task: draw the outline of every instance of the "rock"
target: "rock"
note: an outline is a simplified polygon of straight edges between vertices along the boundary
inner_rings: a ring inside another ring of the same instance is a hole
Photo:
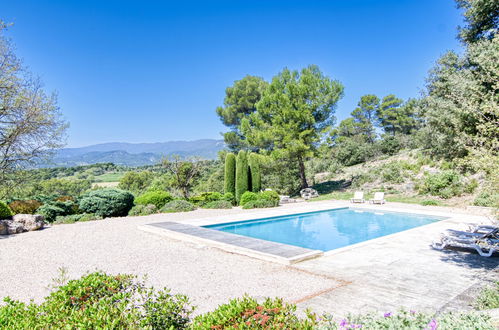
[[[44,217],[40,215],[22,214],[18,214],[13,217],[14,222],[21,223],[25,231],[32,231],[40,229],[44,227]]]
[[[315,189],[311,188],[304,188],[306,189],[302,189],[300,192],[301,197],[305,199],[309,199],[311,198],[318,197],[319,195],[317,191]]]
[[[0,220],[0,235],[6,235],[7,233],[7,223],[6,225],[5,220]]]
[[[25,230],[22,224],[9,219],[10,220],[0,220],[0,234],[3,235],[7,235],[21,233]]]

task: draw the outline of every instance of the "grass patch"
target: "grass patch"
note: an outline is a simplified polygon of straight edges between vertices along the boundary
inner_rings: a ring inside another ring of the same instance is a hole
[[[114,172],[110,172],[112,173],[107,173],[97,176],[94,178],[94,182],[119,182],[124,175],[126,173],[120,172],[116,173]]]
[[[353,193],[351,192],[347,192],[338,191],[327,194],[321,195],[319,197],[313,198],[307,201],[313,202],[314,201],[333,200],[349,200],[353,197]]]
[[[475,307],[480,310],[491,309],[499,308],[499,281],[496,281],[494,285],[490,287],[483,289],[475,302]]]
[[[432,199],[427,198],[429,197],[423,196],[418,196],[396,195],[387,195],[386,197],[385,195],[385,200],[389,202],[397,202],[402,203],[417,204],[425,206],[446,206],[446,204],[438,200]]]

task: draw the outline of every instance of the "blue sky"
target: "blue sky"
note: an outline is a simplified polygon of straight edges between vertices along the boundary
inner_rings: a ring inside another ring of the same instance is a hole
[[[268,80],[284,67],[299,69],[309,64],[317,64],[326,75],[343,82],[346,96],[338,103],[337,116],[340,120],[348,116],[362,95],[372,93],[381,96],[392,93],[404,99],[418,96],[428,71],[436,60],[448,49],[461,50],[456,37],[456,26],[463,23],[453,0],[437,0],[247,1],[120,1],[20,0],[0,2],[0,19],[15,23],[6,34],[14,40],[18,54],[30,69],[41,77],[48,91],[57,91],[62,112],[71,125],[68,134],[68,147],[107,142],[156,142],[205,138],[220,138],[220,133],[226,130],[215,114],[215,108],[223,103],[226,87],[247,74],[260,76]]]

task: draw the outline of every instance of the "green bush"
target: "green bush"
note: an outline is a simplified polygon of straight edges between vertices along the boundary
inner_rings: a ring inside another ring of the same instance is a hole
[[[494,309],[499,308],[499,281],[496,281],[494,285],[489,287],[484,288],[480,293],[478,297],[475,302],[475,307],[480,310],[490,309]]]
[[[495,193],[490,191],[483,191],[478,194],[473,203],[473,204],[477,206],[492,207],[499,208],[499,193]]]
[[[98,216],[94,214],[72,214],[74,215],[58,216],[57,216],[55,222],[54,220],[54,224],[68,224],[78,222],[82,222],[98,220],[104,219],[100,216]]]
[[[67,214],[66,210],[58,206],[51,204],[45,204],[38,208],[38,209],[36,213],[41,215],[44,216],[45,221],[50,222],[54,222],[58,216],[62,216],[67,215]]]
[[[479,185],[477,180],[476,179],[472,179],[468,181],[464,187],[464,192],[470,194],[471,194],[475,191],[478,186]]]
[[[140,194],[141,192],[145,191],[152,182],[155,176],[155,174],[149,171],[142,171],[138,172],[134,171],[131,171],[126,173],[121,179],[119,183],[118,188],[126,191],[130,191],[136,194]]]
[[[235,194],[235,184],[236,162],[236,156],[232,153],[228,153],[226,156],[225,161],[224,182],[224,192],[227,193]]]
[[[233,205],[232,204],[231,202],[223,200],[219,200],[217,201],[213,201],[205,204],[201,207],[208,209],[231,209]]]
[[[12,211],[6,203],[2,201],[0,201],[0,219],[4,219],[9,218],[14,215]]]
[[[142,205],[140,204],[135,206],[129,211],[128,215],[131,216],[144,216],[152,214],[158,213],[158,209],[155,204]]]
[[[457,172],[450,170],[437,173],[431,174],[426,175],[421,185],[419,185],[419,192],[424,194],[425,193],[435,196],[439,196],[443,198],[448,198],[459,195],[463,192],[461,176]]]
[[[274,191],[268,190],[266,191],[260,192],[258,195],[258,199],[260,199],[268,201],[272,203],[274,207],[275,206],[278,206],[280,201],[280,197],[278,193]]]
[[[0,328],[19,329],[134,329],[142,328],[153,329],[185,329],[190,321],[190,315],[193,309],[189,305],[188,297],[181,295],[172,295],[165,289],[158,291],[152,288],[148,288],[131,275],[122,275],[112,276],[99,272],[95,272],[71,281],[55,290],[39,305],[34,303],[27,304],[6,298],[5,305],[0,306]]]
[[[145,193],[136,198],[135,199],[135,204],[138,205],[147,205],[151,204],[155,205],[159,210],[161,208],[167,203],[174,199],[173,198],[168,192],[164,191],[152,191]]]
[[[441,204],[437,201],[433,200],[425,200],[420,203],[420,204],[424,206],[437,206]]]
[[[187,201],[183,200],[173,200],[165,205],[160,211],[160,212],[165,213],[186,212],[192,211],[196,209],[195,205]]]
[[[233,205],[235,205],[236,202],[235,197],[232,193],[225,193],[222,198],[222,200],[230,202]]]
[[[189,201],[197,205],[203,206],[204,205],[211,202],[215,201],[222,200],[224,196],[221,193],[217,192],[205,192],[201,194],[190,198]]]
[[[248,191],[244,193],[241,195],[239,204],[242,206],[243,206],[249,202],[258,200],[258,194],[253,192]]]
[[[239,202],[242,196],[245,192],[249,190],[248,174],[248,170],[247,153],[242,150],[237,154],[236,167],[235,193],[236,201]]]
[[[261,173],[258,155],[254,153],[250,153],[248,157],[248,164],[250,172],[250,176],[249,179],[251,180],[251,184],[249,184],[249,187],[251,187],[251,191],[254,192],[260,192],[261,188]]]
[[[195,318],[191,327],[193,329],[312,329],[316,322],[310,314],[305,318],[301,319],[295,314],[296,306],[284,303],[280,298],[273,299],[267,298],[262,304],[247,295],[240,299],[233,299],[226,304],[220,305],[217,309],[212,312],[201,315]]]
[[[98,190],[92,191],[83,196],[80,201],[79,206],[82,211],[86,213],[94,213],[103,217],[113,217],[126,216],[131,208],[133,207],[134,197],[130,192],[117,189],[102,189]]]
[[[12,202],[8,205],[14,214],[34,214],[38,208],[42,205],[42,203],[36,200],[17,200]]]
[[[248,202],[241,207],[244,209],[264,208],[276,207],[274,206],[276,206],[274,202],[268,200],[262,199],[256,199],[258,200],[253,200]]]
[[[401,183],[404,181],[402,169],[402,165],[400,163],[396,162],[390,162],[392,163],[385,164],[382,168],[381,172],[382,178],[384,182],[393,183]]]

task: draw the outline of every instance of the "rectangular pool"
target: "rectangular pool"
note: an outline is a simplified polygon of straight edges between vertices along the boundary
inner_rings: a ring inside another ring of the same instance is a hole
[[[445,219],[444,217],[392,212],[363,210],[352,208],[330,210],[313,212],[253,220],[205,226],[207,228],[240,235],[286,244],[317,250],[327,251],[403,231]]]

